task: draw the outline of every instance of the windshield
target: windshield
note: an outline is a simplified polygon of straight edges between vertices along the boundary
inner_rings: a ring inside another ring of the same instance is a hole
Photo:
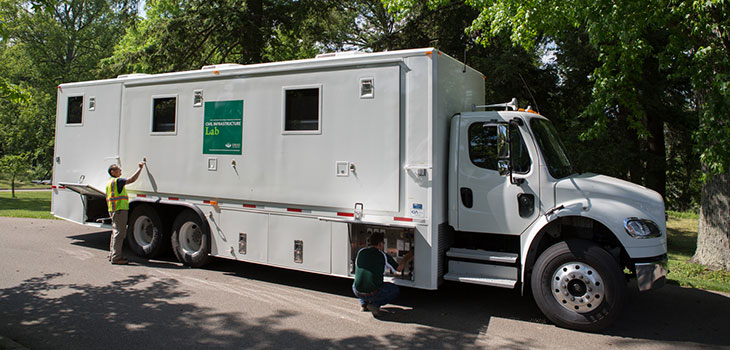
[[[553,177],[557,179],[565,177],[573,173],[572,165],[566,153],[565,148],[554,127],[548,120],[537,118],[533,118],[530,122],[531,127],[537,143],[546,162],[548,170]]]

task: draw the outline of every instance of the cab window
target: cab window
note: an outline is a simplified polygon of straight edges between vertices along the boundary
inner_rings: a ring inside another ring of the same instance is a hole
[[[483,123],[474,123],[468,128],[469,146],[469,157],[473,164],[481,168],[493,170],[497,170],[497,164],[498,158],[497,147],[498,137],[496,125],[486,125]]]
[[[475,166],[486,169],[494,170],[498,170],[498,134],[496,125],[489,125],[480,122],[471,124],[468,130],[469,144],[469,156],[471,161]],[[526,145],[518,128],[510,127],[511,151],[513,158],[513,172],[518,173],[526,173],[530,171],[531,161]]]

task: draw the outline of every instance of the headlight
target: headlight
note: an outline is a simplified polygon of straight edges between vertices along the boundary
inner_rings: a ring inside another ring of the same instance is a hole
[[[631,237],[639,239],[661,237],[661,232],[658,226],[654,222],[650,220],[631,217],[624,220],[624,226],[626,231]]]

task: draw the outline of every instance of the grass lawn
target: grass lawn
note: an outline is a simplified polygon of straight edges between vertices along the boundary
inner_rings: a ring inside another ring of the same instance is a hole
[[[11,192],[0,192],[0,216],[34,218],[51,219],[55,218],[50,214],[51,202],[51,190],[47,191],[16,191],[16,198],[11,198]]]
[[[698,216],[694,214],[670,212],[667,223],[669,267],[670,271],[668,278],[670,283],[675,283],[684,286],[721,291],[730,293],[730,272],[726,271],[713,271],[708,269],[701,265],[687,262],[695,254],[698,225]]]
[[[48,185],[35,184],[30,182],[23,182],[15,181],[15,189],[50,189],[50,186]],[[11,190],[11,181],[3,177],[0,177],[0,190]]]

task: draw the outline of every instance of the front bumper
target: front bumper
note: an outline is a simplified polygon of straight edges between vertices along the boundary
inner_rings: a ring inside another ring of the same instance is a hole
[[[662,287],[666,282],[666,276],[668,272],[668,260],[666,256],[657,261],[637,263],[635,264],[635,268],[637,279],[637,284],[640,291],[648,291]]]

